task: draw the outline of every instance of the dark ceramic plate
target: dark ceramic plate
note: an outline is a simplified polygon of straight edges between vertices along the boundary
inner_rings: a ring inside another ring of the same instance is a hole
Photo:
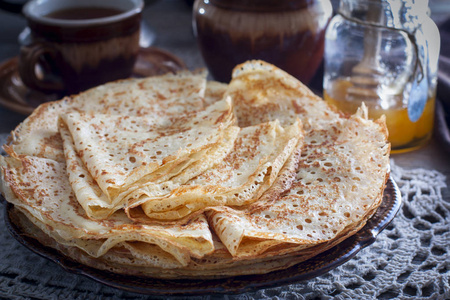
[[[248,292],[260,289],[294,283],[310,279],[323,274],[344,263],[353,257],[362,249],[373,243],[380,232],[393,220],[401,205],[401,194],[395,182],[389,178],[385,191],[382,204],[374,215],[360,231],[334,247],[306,261],[286,269],[262,275],[250,275],[233,277],[222,279],[200,280],[164,280],[145,277],[127,276],[99,270],[84,265],[74,261],[51,248],[45,247],[32,238],[21,234],[20,229],[11,221],[12,205],[8,205],[6,211],[6,224],[9,231],[20,243],[40,255],[60,265],[67,271],[84,275],[101,283],[117,288],[139,293],[154,295],[189,295],[212,294],[231,294]]]
[[[33,90],[24,85],[18,73],[18,57],[14,57],[0,64],[0,105],[14,111],[28,116],[37,106],[44,102],[53,101],[62,98],[62,95],[54,94],[48,94]],[[187,68],[181,59],[170,53],[161,49],[153,47],[148,48],[141,48],[138,55],[133,71],[132,77],[144,77],[165,74],[163,73],[174,72]]]

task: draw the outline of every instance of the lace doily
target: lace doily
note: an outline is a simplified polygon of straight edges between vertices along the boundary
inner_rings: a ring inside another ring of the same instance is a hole
[[[404,170],[391,161],[391,172],[401,191],[403,198],[403,206],[396,218],[378,237],[374,243],[360,252],[353,259],[324,275],[308,281],[281,287],[265,289],[253,293],[225,296],[226,299],[388,299],[396,298],[405,299],[450,299],[450,199],[443,200],[441,189],[445,188],[445,177],[439,172],[420,169]],[[10,299],[148,299],[149,297],[108,287],[81,276],[65,272],[57,265],[33,253],[14,240],[6,230],[0,230],[0,297]],[[219,299],[213,295],[205,297],[192,297],[188,299]],[[2,210],[0,216],[0,224],[4,224]]]

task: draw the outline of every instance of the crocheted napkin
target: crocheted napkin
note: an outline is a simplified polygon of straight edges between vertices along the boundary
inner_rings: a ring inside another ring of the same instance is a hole
[[[441,189],[445,188],[445,176],[438,172],[420,169],[404,170],[391,161],[391,172],[401,191],[403,198],[403,207],[393,221],[377,238],[375,243],[364,249],[351,260],[326,274],[311,280],[281,287],[265,289],[256,292],[224,297],[230,299],[389,299],[397,297],[403,299],[450,299],[450,199],[443,200]],[[35,254],[21,245],[10,236],[5,228],[0,233],[0,297],[8,299],[148,299],[149,297],[120,290],[103,285],[79,275],[68,273],[55,264]],[[212,295],[200,297],[191,297],[188,299],[214,299],[219,297]],[[3,216],[4,207],[0,204],[0,224],[4,224]]]

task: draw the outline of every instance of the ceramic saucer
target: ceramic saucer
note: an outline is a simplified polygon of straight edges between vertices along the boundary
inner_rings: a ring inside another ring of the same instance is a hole
[[[14,57],[0,64],[0,105],[10,110],[26,115],[28,115],[41,103],[59,99],[63,96],[55,93],[49,94],[30,89],[24,85],[18,73],[18,57]],[[175,72],[187,68],[181,59],[166,51],[153,47],[147,48],[141,48],[133,71],[133,77],[144,77],[164,74],[170,72]]]

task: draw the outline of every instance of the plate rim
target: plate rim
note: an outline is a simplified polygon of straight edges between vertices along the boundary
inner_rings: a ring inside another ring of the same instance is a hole
[[[333,247],[305,261],[288,268],[267,273],[273,275],[294,272],[292,276],[283,276],[278,280],[273,281],[257,280],[268,276],[264,274],[234,276],[218,279],[160,279],[148,277],[131,275],[124,275],[94,268],[80,263],[68,257],[54,249],[43,245],[31,237],[22,234],[20,230],[12,221],[10,217],[13,205],[8,202],[4,210],[6,227],[13,238],[25,247],[44,258],[57,264],[67,272],[84,276],[101,284],[135,293],[158,296],[187,296],[215,294],[238,294],[255,291],[266,288],[271,288],[306,281],[324,274],[352,259],[360,251],[373,243],[377,237],[394,219],[401,207],[402,203],[401,193],[394,179],[390,176],[386,184],[381,205],[374,214],[360,230]],[[316,262],[322,262],[306,272],[295,273],[298,268],[310,264],[315,265]],[[321,259],[331,256],[342,247],[344,252],[336,252],[340,255],[327,264]],[[207,284],[203,288],[198,282]],[[142,281],[149,285],[142,286]],[[6,202],[4,197],[0,194],[2,200]],[[128,279],[123,281],[116,278]],[[151,284],[157,282],[157,285]]]

